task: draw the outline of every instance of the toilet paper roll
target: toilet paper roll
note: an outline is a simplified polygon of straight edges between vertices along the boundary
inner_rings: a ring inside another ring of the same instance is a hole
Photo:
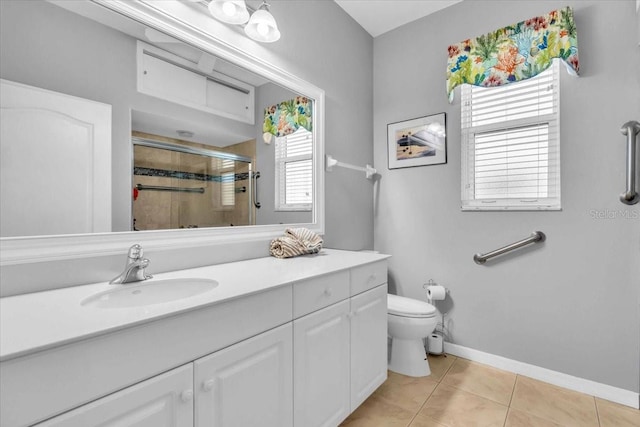
[[[444,300],[446,296],[446,290],[443,286],[437,285],[432,285],[427,287],[427,297],[432,300]]]
[[[438,355],[443,353],[443,337],[436,333],[434,333],[428,336],[428,347],[429,353]]]

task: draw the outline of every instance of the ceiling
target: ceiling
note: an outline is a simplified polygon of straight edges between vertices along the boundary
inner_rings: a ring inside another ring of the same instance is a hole
[[[391,30],[462,1],[463,0],[333,0],[343,9],[367,31],[372,37],[376,37]]]

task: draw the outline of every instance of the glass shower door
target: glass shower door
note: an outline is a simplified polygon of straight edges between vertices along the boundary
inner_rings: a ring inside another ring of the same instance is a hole
[[[134,138],[133,203],[134,229],[140,230],[174,229],[252,225],[255,217],[252,201],[251,168],[253,159],[234,154],[138,138]]]

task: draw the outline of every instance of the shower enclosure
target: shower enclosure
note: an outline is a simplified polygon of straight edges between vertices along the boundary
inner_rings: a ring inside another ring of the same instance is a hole
[[[197,144],[168,142],[146,138],[132,137],[134,154],[132,205],[134,230],[151,230],[251,225],[255,224],[255,180],[259,174],[253,172],[253,158],[229,152],[207,149]]]

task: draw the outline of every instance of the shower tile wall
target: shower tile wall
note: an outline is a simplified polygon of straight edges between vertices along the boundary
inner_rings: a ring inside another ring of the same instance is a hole
[[[136,229],[141,230],[173,229],[195,227],[211,227],[249,224],[249,192],[236,192],[234,205],[223,206],[221,193],[222,185],[219,181],[192,179],[185,179],[161,176],[134,175],[133,187],[139,184],[157,186],[189,188],[205,188],[204,193],[193,193],[166,191],[140,190],[133,204],[133,215]],[[134,146],[134,167],[191,173],[219,177],[222,173],[247,174],[248,164],[237,162],[232,166],[219,159],[139,146]],[[208,149],[245,155],[255,159],[255,140],[253,140],[222,148],[134,132],[134,136]],[[239,179],[234,183],[235,188],[248,187],[248,179]]]

